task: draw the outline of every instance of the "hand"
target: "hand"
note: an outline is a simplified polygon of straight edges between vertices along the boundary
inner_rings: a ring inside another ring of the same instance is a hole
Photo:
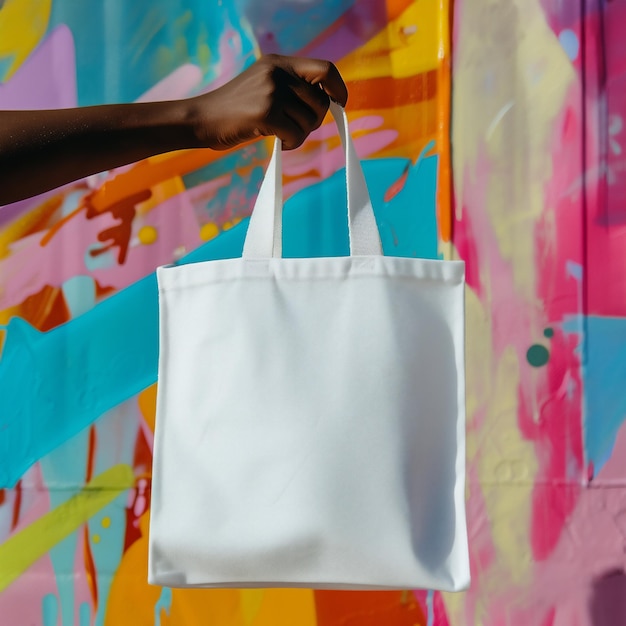
[[[225,150],[260,136],[276,135],[282,140],[284,149],[290,150],[299,147],[311,132],[320,126],[329,107],[329,97],[345,107],[347,99],[347,89],[336,67],[329,61],[269,55],[263,57],[241,74],[222,87],[208,94],[193,99],[197,118],[197,134],[201,145],[218,150]]]

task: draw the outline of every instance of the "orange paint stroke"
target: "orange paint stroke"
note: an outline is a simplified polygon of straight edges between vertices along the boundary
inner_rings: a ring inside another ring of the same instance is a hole
[[[440,0],[439,17],[440,64],[437,70],[437,78],[439,89],[439,100],[437,109],[438,117],[438,132],[437,143],[439,155],[439,166],[437,190],[437,202],[439,234],[443,242],[448,243],[452,241],[452,187],[451,164],[450,128],[451,106],[451,74],[450,51],[450,33],[451,17],[449,0]]]
[[[399,18],[404,11],[410,7],[414,0],[387,0],[386,4],[387,8],[387,21],[391,22]]]
[[[368,79],[360,81],[348,82],[347,86],[350,96],[349,109],[353,111],[364,109],[382,109],[430,100],[434,100],[438,94],[438,70],[436,69],[405,78],[381,77]]]
[[[97,190],[93,193],[90,199],[90,206],[95,213],[104,213],[112,206],[130,196],[163,182],[199,169],[206,166],[233,151],[215,151],[208,149],[178,151],[141,161],[129,169],[108,180]],[[254,142],[249,142],[238,147],[239,149]]]
[[[155,383],[141,392],[138,397],[138,405],[143,418],[152,432],[154,432],[155,426],[156,403],[157,397],[157,384]]]

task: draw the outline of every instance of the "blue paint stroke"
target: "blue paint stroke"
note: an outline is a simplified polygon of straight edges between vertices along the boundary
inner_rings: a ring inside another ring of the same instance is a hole
[[[91,622],[91,609],[88,603],[84,602],[80,604],[79,611],[79,626],[90,626]]]
[[[611,457],[617,434],[626,417],[626,394],[624,390],[626,378],[626,318],[591,316],[572,316],[567,319],[563,326],[564,331],[581,337],[580,328],[586,325],[585,343],[586,351],[586,361],[583,365],[584,415],[584,441],[586,460],[593,463],[595,476]]]
[[[154,608],[155,613],[155,617],[154,622],[155,626],[161,626],[161,612],[163,609],[169,618],[170,613],[171,605],[173,597],[172,590],[167,587],[163,587],[159,598]]]
[[[47,594],[42,599],[42,622],[43,626],[56,626],[58,619],[58,604],[56,596],[53,594]]]
[[[41,333],[19,317],[10,320],[0,363],[0,487],[12,487],[28,467],[100,417],[108,410],[156,382],[158,357],[158,306],[156,276],[152,274],[102,302],[81,316],[46,333]],[[409,162],[404,159],[387,159],[367,161],[363,164],[378,222],[385,254],[396,256],[437,258],[436,197],[438,157],[433,155],[410,167],[404,188],[387,204],[384,200],[384,193],[404,172]],[[284,221],[284,254],[291,257],[322,256],[339,256],[348,254],[347,221],[345,211],[337,209],[338,199],[345,197],[345,175],[343,171],[296,194],[286,203]],[[240,257],[248,220],[187,255],[180,263]]]

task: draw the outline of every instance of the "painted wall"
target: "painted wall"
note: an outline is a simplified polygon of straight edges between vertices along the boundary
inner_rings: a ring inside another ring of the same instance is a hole
[[[468,498],[474,586],[466,596],[444,599],[450,624],[615,626],[626,623],[626,481],[626,431],[622,426],[626,412],[626,228],[626,41],[622,33],[626,18],[625,0],[459,0],[455,3],[453,148],[455,181],[454,244],[468,265]]]
[[[0,211],[0,415],[0,625],[128,625],[313,626],[615,626],[626,622],[626,431],[621,427],[626,413],[626,155],[626,0],[456,0],[453,31],[454,103],[453,127],[454,203],[450,197],[448,129],[449,80],[448,9],[446,0],[290,0],[202,2],[198,0],[106,0],[3,0],[0,7],[0,108],[52,107],[177,97],[213,88],[248,65],[261,50],[333,58],[350,84],[349,112],[388,254],[462,258],[467,262],[468,508],[473,587],[465,594],[224,590],[191,592],[150,587],[145,583],[157,348],[154,267],[173,261],[238,256],[248,215],[268,156],[268,141],[227,154],[193,151],[166,155],[82,181]],[[345,227],[334,202],[341,192],[341,163],[332,126],[323,126],[299,151],[286,156],[286,254],[345,254]]]
[[[389,624],[407,626],[430,623],[445,612],[441,597],[423,592],[347,593],[272,590],[179,591],[146,585],[147,534],[157,355],[157,298],[153,269],[175,259],[207,259],[240,255],[245,225],[261,179],[271,143],[265,141],[230,153],[188,151],[165,155],[99,175],[0,210],[0,488],[0,624],[8,626],[129,625],[312,626]],[[216,87],[250,64],[261,51],[325,57],[337,62],[350,88],[349,114],[388,254],[435,257],[448,250],[451,228],[449,162],[449,60],[447,0],[288,0],[207,2],[203,0],[5,0],[0,3],[0,108],[47,108],[180,97]],[[328,124],[313,134],[300,151],[286,155],[285,255],[340,254],[347,252],[347,235],[336,200],[343,194],[338,143],[333,127]]]

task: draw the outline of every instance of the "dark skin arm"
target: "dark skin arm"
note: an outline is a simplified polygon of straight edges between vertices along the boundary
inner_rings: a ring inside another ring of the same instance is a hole
[[[11,203],[55,188],[72,181],[165,152],[191,148],[229,149],[260,136],[276,135],[283,141],[284,149],[294,149],[301,145],[309,134],[321,125],[329,105],[329,97],[345,106],[348,90],[335,66],[327,61],[271,55],[262,58],[223,87],[202,96],[169,102],[106,105],[73,109],[40,111],[0,111],[0,205]]]

